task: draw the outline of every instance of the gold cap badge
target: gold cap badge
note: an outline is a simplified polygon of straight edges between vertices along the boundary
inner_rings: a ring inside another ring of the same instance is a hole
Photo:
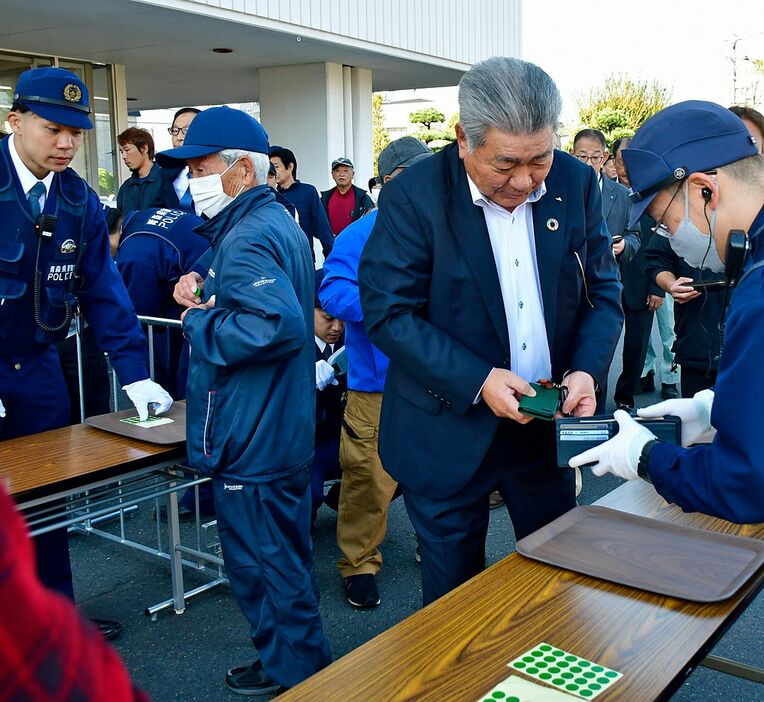
[[[72,84],[67,84],[63,91],[63,95],[66,100],[72,102],[79,102],[82,98],[82,92],[78,85]]]

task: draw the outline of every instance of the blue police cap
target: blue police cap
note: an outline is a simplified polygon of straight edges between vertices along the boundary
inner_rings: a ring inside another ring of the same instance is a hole
[[[757,150],[755,139],[751,136],[742,120],[727,109],[715,103],[693,100],[675,104],[656,113],[639,128],[626,149],[621,151],[631,185],[632,207],[629,226],[636,224],[658,192],[696,172],[708,171],[756,154]]]
[[[189,159],[198,158],[215,153],[225,149],[236,149],[269,154],[268,135],[258,121],[243,111],[223,106],[209,108],[199,113],[191,123],[182,146],[158,153],[155,158],[162,167],[177,167]]]
[[[22,104],[40,117],[65,126],[84,129],[91,129],[93,125],[89,117],[90,110],[88,89],[82,80],[69,70],[53,67],[41,67],[27,70],[20,75],[16,83],[13,102]]]

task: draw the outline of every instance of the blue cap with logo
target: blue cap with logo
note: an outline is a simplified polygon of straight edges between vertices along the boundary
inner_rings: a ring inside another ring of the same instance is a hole
[[[41,117],[61,125],[89,130],[93,125],[89,117],[90,110],[88,89],[82,80],[70,71],[55,67],[40,67],[27,70],[20,75],[15,86],[13,101],[22,105]]]
[[[709,171],[758,153],[755,139],[751,136],[742,120],[726,108],[711,102],[693,100],[675,104],[662,110],[651,117],[639,128],[626,149],[621,151],[630,182],[632,207],[629,226],[636,224],[659,191],[685,179],[692,173]]]
[[[179,147],[158,153],[156,159],[160,166],[172,168],[179,166],[189,159],[202,157],[227,149],[237,149],[260,153],[269,154],[268,134],[256,119],[245,112],[225,106],[209,108],[199,113],[189,126],[183,145]]]

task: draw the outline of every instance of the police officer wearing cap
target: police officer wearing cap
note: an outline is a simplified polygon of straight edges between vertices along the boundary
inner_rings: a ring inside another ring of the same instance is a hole
[[[149,405],[154,404],[158,413],[168,410],[173,400],[160,386],[148,379],[146,342],[129,298],[110,255],[108,233],[98,197],[69,166],[83,141],[84,130],[92,128],[87,87],[76,75],[60,68],[35,68],[22,73],[18,80],[8,121],[13,133],[0,142],[0,378],[0,441],[69,425],[69,403],[55,344],[67,336],[74,311],[79,306],[93,330],[98,346],[106,352],[126,392],[144,418]],[[66,530],[59,530],[37,538],[38,571],[45,584],[73,598]]]
[[[573,458],[570,466],[592,465],[594,475],[612,473],[627,480],[641,478],[651,481],[660,495],[687,511],[697,511],[739,523],[764,522],[764,434],[761,421],[764,396],[764,372],[761,361],[764,343],[764,158],[742,120],[714,102],[688,101],[668,107],[647,120],[622,154],[632,187],[632,223],[647,213],[657,221],[656,232],[668,238],[671,248],[692,267],[705,270],[710,275],[724,273],[729,283],[735,283],[725,320],[719,320],[724,334],[716,386],[686,399],[672,399],[638,411],[641,417],[679,416],[682,421],[682,447],[659,442],[655,436],[622,411],[615,412],[620,432],[612,439]],[[747,247],[742,273],[732,262]]]
[[[213,254],[206,279],[198,278],[192,299],[174,295],[189,308],[183,314],[183,329],[190,346],[189,381],[187,387],[187,438],[189,462],[212,479],[219,533],[228,576],[237,601],[250,624],[257,657],[253,664],[231,668],[225,677],[228,688],[242,695],[261,695],[294,686],[329,663],[331,659],[320,618],[310,535],[311,497],[309,489],[315,430],[315,360],[311,332],[314,322],[314,276],[310,246],[296,222],[276,200],[266,181],[269,167],[267,134],[256,120],[244,112],[221,106],[202,111],[191,124],[183,146],[157,155],[160,165],[169,166],[183,159],[190,166],[190,186],[196,211],[209,219],[195,231],[209,239]]]

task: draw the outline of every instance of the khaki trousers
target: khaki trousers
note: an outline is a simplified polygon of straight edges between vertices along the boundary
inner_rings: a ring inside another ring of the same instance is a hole
[[[382,393],[373,393],[349,391],[340,440],[340,466],[342,470],[342,478],[338,509],[337,532],[337,541],[343,557],[338,560],[337,566],[343,577],[361,574],[375,574],[381,567],[383,557],[377,548],[386,535],[388,507],[398,484],[383,469],[378,453],[378,440]]]

